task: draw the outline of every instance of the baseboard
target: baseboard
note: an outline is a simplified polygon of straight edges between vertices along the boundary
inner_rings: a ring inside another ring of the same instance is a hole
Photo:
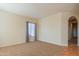
[[[10,43],[3,45],[5,44],[1,45],[0,46],[1,47],[5,47],[12,46],[25,43],[27,42],[14,42],[16,43],[8,44]]]
[[[55,42],[50,42],[42,40],[38,40],[40,41],[52,44],[55,44],[56,45],[65,47],[69,45],[66,44],[58,44],[60,43],[56,44]]]

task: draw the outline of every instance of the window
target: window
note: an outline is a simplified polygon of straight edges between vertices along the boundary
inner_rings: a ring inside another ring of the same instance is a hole
[[[29,35],[33,37],[35,36],[35,24],[31,23],[28,23],[28,25]]]
[[[27,41],[35,41],[36,39],[36,24],[35,23],[27,22]]]

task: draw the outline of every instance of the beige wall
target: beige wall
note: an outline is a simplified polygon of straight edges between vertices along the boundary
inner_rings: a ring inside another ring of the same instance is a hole
[[[39,40],[44,41],[49,43],[58,44],[56,45],[61,45],[61,13],[56,13],[56,14],[43,18],[39,20]]]
[[[37,20],[35,19],[25,17],[18,15],[7,12],[3,11],[0,11],[0,47],[12,45],[16,44],[23,43],[26,41],[26,22],[28,21],[32,22],[37,23]]]

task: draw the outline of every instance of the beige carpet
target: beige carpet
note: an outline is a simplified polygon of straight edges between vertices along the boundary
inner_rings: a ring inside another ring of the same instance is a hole
[[[55,56],[59,55],[59,56],[63,54],[61,51],[63,50],[63,47],[62,47],[55,45],[43,42],[39,41],[33,41],[35,42],[26,43],[12,46],[0,48],[0,55],[5,56]]]

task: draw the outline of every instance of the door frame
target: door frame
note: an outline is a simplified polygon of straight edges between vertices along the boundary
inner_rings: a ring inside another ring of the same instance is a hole
[[[28,30],[29,32],[28,27],[28,23],[36,24],[35,25],[35,40],[33,41],[37,41],[37,24],[32,22],[27,21],[26,24],[26,42],[29,42],[30,41],[29,37],[29,33]]]
[[[71,39],[70,35],[71,33],[70,32],[71,28],[70,27],[70,23],[73,23],[70,21],[76,21],[77,25],[77,40],[76,45],[78,45],[78,22],[76,17],[75,16],[71,16],[68,21],[68,47],[70,43],[69,44],[69,39]]]

